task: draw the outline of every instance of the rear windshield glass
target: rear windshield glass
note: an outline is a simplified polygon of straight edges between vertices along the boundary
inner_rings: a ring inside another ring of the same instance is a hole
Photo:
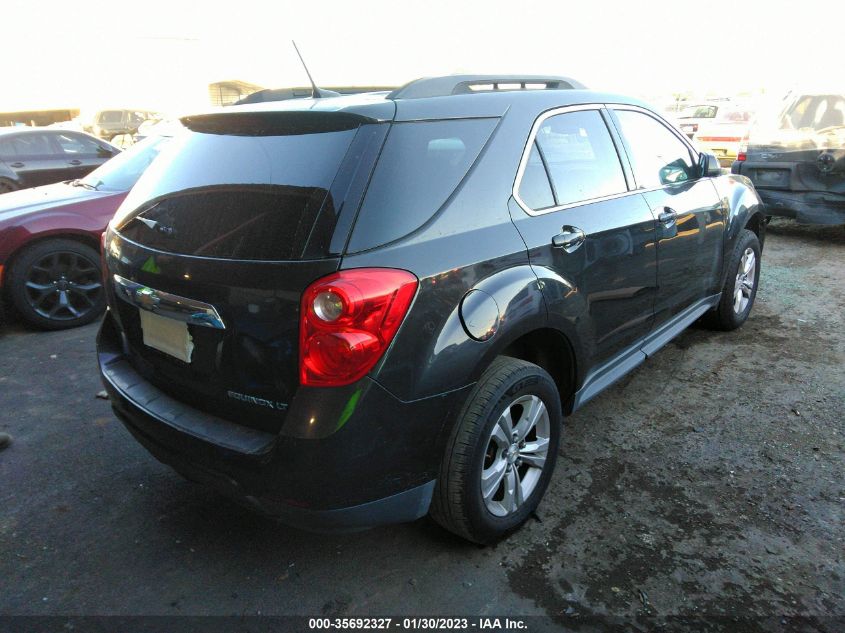
[[[190,132],[170,142],[141,178],[118,212],[112,225],[125,237],[155,249],[179,254],[249,260],[285,260],[302,258],[309,238],[321,212],[334,218],[339,201],[333,200],[328,191],[357,132],[357,127],[326,132],[259,136]]]
[[[435,214],[454,191],[475,161],[499,119],[461,119],[454,120],[396,123],[391,128],[368,189],[349,246],[349,251],[365,250],[403,237],[421,226]]]

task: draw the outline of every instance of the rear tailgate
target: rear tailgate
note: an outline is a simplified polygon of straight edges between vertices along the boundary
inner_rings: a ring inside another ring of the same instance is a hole
[[[110,281],[109,304],[126,337],[129,359],[136,371],[162,391],[186,403],[220,417],[264,431],[277,432],[298,386],[299,303],[303,290],[316,279],[337,270],[350,227],[388,126],[352,114],[317,112],[276,112],[260,114],[229,114],[186,121],[192,131],[172,143],[144,175],[110,224],[105,255]]]

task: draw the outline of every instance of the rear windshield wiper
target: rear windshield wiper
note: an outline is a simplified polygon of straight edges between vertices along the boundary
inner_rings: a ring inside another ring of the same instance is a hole
[[[176,231],[171,227],[167,226],[157,221],[139,216],[134,217],[133,219],[141,223],[150,229],[169,236],[173,235]]]

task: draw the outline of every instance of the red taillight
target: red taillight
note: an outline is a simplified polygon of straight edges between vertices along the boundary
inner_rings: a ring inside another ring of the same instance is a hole
[[[340,271],[316,281],[307,288],[302,297],[300,324],[300,383],[304,386],[340,386],[352,383],[364,376],[378,361],[391,342],[403,320],[417,290],[418,280],[414,275],[406,271],[394,269],[363,268]]]
[[[749,135],[745,134],[740,141],[737,157],[736,161],[747,161],[747,152],[749,140]]]

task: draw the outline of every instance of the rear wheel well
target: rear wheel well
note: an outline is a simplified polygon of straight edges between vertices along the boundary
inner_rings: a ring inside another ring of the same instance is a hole
[[[511,343],[502,351],[501,355],[520,359],[538,365],[550,374],[557,386],[564,411],[568,410],[568,404],[575,392],[575,378],[576,362],[574,353],[571,345],[563,333],[555,329],[545,328],[527,333]]]
[[[766,224],[765,217],[760,213],[755,213],[750,216],[746,223],[745,227],[753,232],[757,236],[762,249],[765,236],[765,230]]]

